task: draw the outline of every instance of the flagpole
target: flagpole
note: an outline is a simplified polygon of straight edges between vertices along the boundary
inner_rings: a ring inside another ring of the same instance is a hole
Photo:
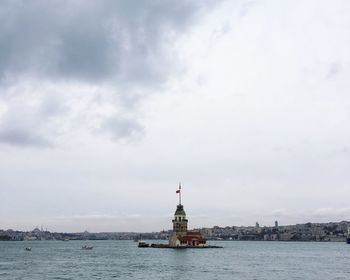
[[[181,205],[181,183],[179,183],[179,191],[180,189],[179,196],[179,205]]]

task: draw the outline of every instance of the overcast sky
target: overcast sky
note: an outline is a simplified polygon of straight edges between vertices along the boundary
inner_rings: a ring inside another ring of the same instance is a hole
[[[171,228],[171,219],[177,203],[176,189],[180,180],[183,188],[183,203],[188,216],[190,228],[219,225],[272,225],[276,219],[281,224],[350,220],[350,2],[329,0],[253,1],[236,0],[226,1],[82,1],[5,1],[0,1],[0,228],[26,230],[41,226],[51,231],[154,231]]]

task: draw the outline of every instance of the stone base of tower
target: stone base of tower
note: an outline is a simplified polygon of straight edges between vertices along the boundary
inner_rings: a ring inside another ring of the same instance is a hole
[[[172,234],[169,239],[169,246],[172,247],[176,247],[181,245],[180,241],[177,234],[176,233],[172,233]]]

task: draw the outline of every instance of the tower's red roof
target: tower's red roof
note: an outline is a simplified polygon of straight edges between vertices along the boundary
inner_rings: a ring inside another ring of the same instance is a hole
[[[185,242],[195,240],[204,241],[208,240],[199,233],[201,232],[187,232],[187,235],[183,236],[179,238],[181,242]]]

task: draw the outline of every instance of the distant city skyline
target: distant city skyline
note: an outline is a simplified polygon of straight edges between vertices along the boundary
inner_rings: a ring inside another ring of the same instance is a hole
[[[29,1],[1,1],[0,9],[0,229],[32,230],[36,226],[47,228],[51,231],[81,232],[124,231],[158,231],[171,228],[170,219],[174,213],[177,202],[176,190],[180,180],[190,228],[237,225],[273,225],[276,220],[282,225],[311,222],[325,222],[350,220],[350,122],[350,35],[350,1],[186,1],[36,1]]]

